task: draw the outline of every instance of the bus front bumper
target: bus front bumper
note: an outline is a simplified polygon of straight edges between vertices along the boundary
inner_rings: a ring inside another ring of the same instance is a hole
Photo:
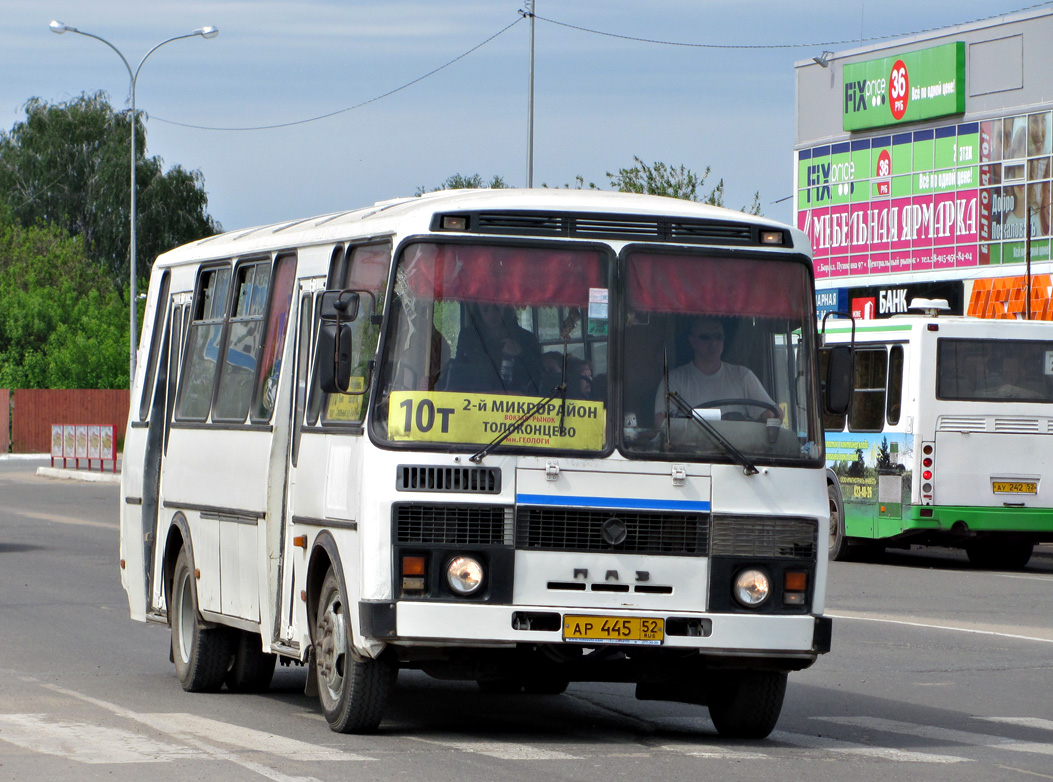
[[[360,606],[360,628],[366,638],[407,646],[483,647],[513,644],[572,644],[589,647],[605,645],[684,649],[729,656],[771,656],[813,659],[831,649],[832,621],[829,617],[810,615],[726,614],[644,611],[617,611],[540,606],[478,605],[409,601],[361,601]],[[663,630],[660,639],[618,641],[568,639],[565,621],[568,616],[586,616],[597,620],[660,619]]]

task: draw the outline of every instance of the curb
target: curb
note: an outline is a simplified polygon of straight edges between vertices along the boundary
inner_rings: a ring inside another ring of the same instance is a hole
[[[121,473],[92,472],[83,470],[71,470],[62,468],[38,467],[35,475],[42,477],[88,482],[120,484]]]

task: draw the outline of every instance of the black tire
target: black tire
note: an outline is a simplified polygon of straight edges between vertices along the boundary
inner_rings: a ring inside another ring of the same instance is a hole
[[[523,690],[528,694],[543,695],[558,695],[564,693],[569,685],[569,680],[555,675],[528,676],[523,683]]]
[[[834,483],[828,483],[828,497],[830,513],[829,559],[835,561],[845,561],[850,559],[850,549],[844,526],[844,510],[839,490]]]
[[[1033,553],[1034,546],[1033,542],[1010,540],[996,540],[986,539],[969,544],[965,549],[970,562],[975,567],[984,569],[1003,570],[1020,570],[1026,567]]]
[[[331,568],[324,579],[312,627],[312,642],[320,704],[327,722],[332,730],[339,733],[369,733],[377,730],[398,673],[397,662],[389,651],[374,659],[357,657],[352,648],[351,615],[342,584]]]
[[[720,735],[726,738],[760,739],[768,736],[774,728],[779,718],[786,690],[787,676],[786,672],[762,671],[727,671],[715,676],[709,695],[708,707],[711,719]]]
[[[170,595],[169,615],[172,632],[171,649],[177,675],[184,690],[191,692],[214,692],[220,689],[232,661],[232,632],[226,627],[205,628],[200,617],[193,566],[188,551],[184,547],[177,555]]]
[[[507,676],[509,677],[491,678],[477,680],[477,685],[482,692],[488,694],[498,694],[509,695],[518,694],[523,691],[524,685],[523,680],[517,677]]]
[[[268,690],[275,669],[276,655],[263,652],[260,634],[237,630],[233,646],[233,661],[225,677],[225,682],[229,691],[243,693],[259,693]]]

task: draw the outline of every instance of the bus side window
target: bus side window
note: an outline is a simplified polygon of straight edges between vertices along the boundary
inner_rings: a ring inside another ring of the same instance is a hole
[[[857,348],[855,353],[854,388],[849,414],[849,430],[854,432],[861,431],[882,431],[885,414],[886,388],[888,361],[886,348],[881,347],[874,349],[865,349]]]
[[[894,345],[890,348],[888,379],[888,390],[886,420],[889,425],[897,425],[901,417],[901,408],[904,361],[904,350],[902,345]]]
[[[252,421],[265,421],[270,419],[274,407],[281,370],[281,360],[284,350],[296,269],[296,256],[291,253],[278,257],[275,266],[262,349],[262,353],[254,396]]]
[[[263,316],[270,285],[270,260],[239,264],[236,268],[231,313],[224,343],[220,352],[222,358],[218,388],[212,414],[213,419],[235,422],[243,421],[248,413],[257,366],[258,349],[261,338]]]
[[[323,424],[361,424],[365,414],[365,403],[368,393],[365,383],[370,374],[369,364],[375,356],[380,330],[372,321],[372,315],[383,312],[383,300],[391,257],[391,245],[385,243],[350,246],[342,253],[334,249],[327,286],[332,290],[357,290],[372,293],[373,297],[363,296],[359,316],[351,323],[353,349],[351,386],[349,394],[324,394],[318,389],[312,388],[308,416],[312,423],[317,413],[316,405],[320,407]],[[315,384],[317,384],[317,366],[315,368]]]
[[[226,302],[231,273],[229,266],[205,268],[201,270],[195,295],[185,354],[185,364],[181,379],[176,414],[177,419],[203,421],[207,419],[211,405],[224,325]]]

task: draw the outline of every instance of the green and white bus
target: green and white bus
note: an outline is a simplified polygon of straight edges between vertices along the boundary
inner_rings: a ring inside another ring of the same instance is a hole
[[[978,567],[1013,569],[1026,567],[1036,543],[1053,540],[1053,323],[939,316],[943,300],[923,300],[915,305],[928,313],[876,320],[827,319],[822,330],[825,344],[847,344],[854,339],[854,391],[847,415],[825,415],[828,479],[831,509],[830,556],[837,561],[888,546],[935,545],[964,548],[970,561]]]

